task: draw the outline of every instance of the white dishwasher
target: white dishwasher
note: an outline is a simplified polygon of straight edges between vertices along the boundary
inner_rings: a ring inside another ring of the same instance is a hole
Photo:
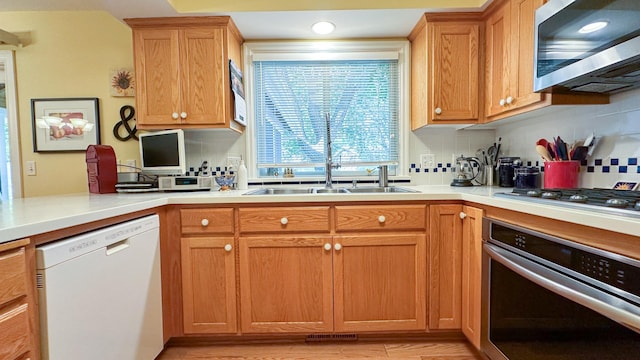
[[[45,245],[37,248],[37,282],[39,303],[42,355],[43,360],[152,360],[162,351],[163,347],[159,238],[159,220],[157,215],[152,215]]]

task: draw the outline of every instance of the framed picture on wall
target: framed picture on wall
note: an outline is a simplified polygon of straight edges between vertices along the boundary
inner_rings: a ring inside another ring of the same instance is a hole
[[[34,152],[58,152],[85,151],[89,145],[100,144],[99,117],[99,103],[98,98],[45,98],[43,99],[31,99],[32,124]]]

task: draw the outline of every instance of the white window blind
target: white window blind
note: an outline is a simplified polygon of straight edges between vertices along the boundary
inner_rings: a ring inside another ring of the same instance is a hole
[[[398,59],[380,60],[280,61],[254,61],[255,119],[257,165],[261,176],[271,175],[272,170],[288,167],[296,168],[296,175],[309,176],[324,174],[326,131],[326,117],[330,119],[333,162],[340,162],[340,167],[333,172],[337,175],[363,175],[378,164],[397,165],[399,153],[399,96]],[[391,166],[390,173],[395,174],[395,167]]]

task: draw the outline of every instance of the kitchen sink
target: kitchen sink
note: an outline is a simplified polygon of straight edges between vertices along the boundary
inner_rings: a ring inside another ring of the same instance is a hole
[[[406,188],[393,186],[387,187],[366,187],[350,188],[348,189],[350,193],[417,193],[418,191]]]
[[[286,195],[315,194],[347,194],[351,193],[356,194],[379,193],[417,193],[418,191],[413,190],[401,187],[390,186],[388,187],[368,187],[346,188],[289,188],[285,187],[263,188],[257,189],[246,193],[243,195]]]

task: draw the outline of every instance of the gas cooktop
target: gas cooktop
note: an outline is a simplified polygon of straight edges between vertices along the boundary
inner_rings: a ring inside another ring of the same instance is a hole
[[[595,188],[593,189],[515,189],[509,193],[495,193],[496,197],[514,198],[525,201],[555,205],[608,214],[635,217],[640,218],[640,191],[619,190]]]

